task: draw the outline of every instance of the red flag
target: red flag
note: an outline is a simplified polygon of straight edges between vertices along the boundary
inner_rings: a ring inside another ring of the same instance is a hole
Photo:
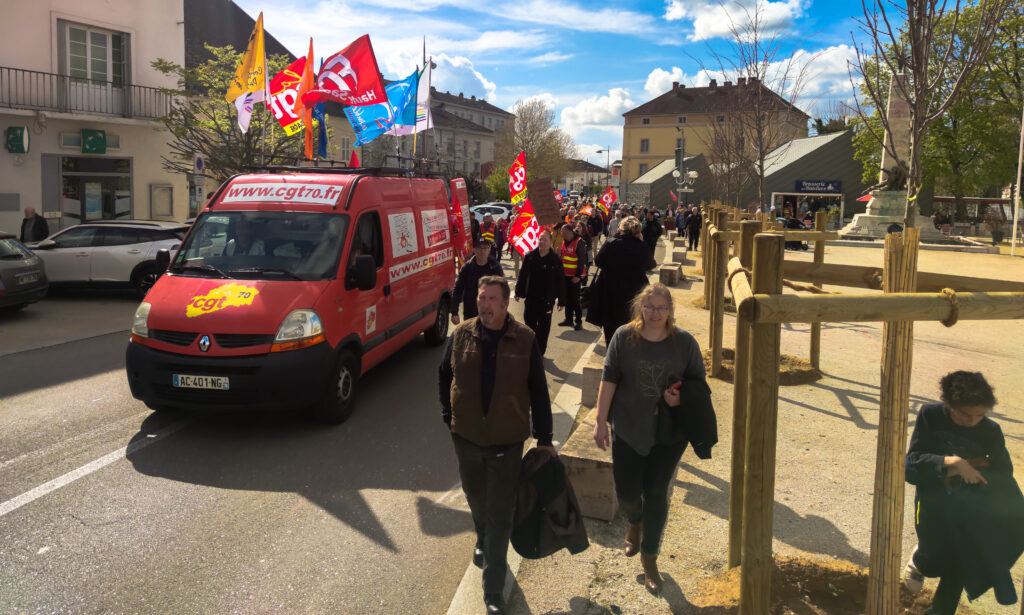
[[[589,216],[593,214],[593,207],[589,205],[588,205],[582,209],[579,213]]]
[[[612,204],[617,201],[617,195],[613,189],[613,188],[609,186],[599,199],[605,207],[610,208]]]
[[[300,84],[305,67],[307,58],[300,57],[274,77],[270,83],[270,99],[266,102],[267,106],[288,135],[292,135],[302,127],[300,112],[295,109],[298,104],[298,97],[297,88]]]
[[[539,237],[542,229],[537,221],[530,201],[526,197],[520,207],[520,213],[510,229],[509,238],[517,252],[524,256],[539,245]]]
[[[525,151],[521,151],[508,171],[510,176],[509,182],[510,196],[511,203],[515,205],[526,197],[526,181],[527,175],[525,167]]]
[[[563,202],[563,197],[560,191],[555,189],[554,193],[554,197],[556,201],[560,204]]]
[[[313,155],[312,136],[312,103],[303,100],[304,95],[314,87],[312,66],[314,62],[312,37],[310,39],[309,48],[301,78],[296,93],[296,98],[294,106],[294,115],[301,115],[305,127],[304,154],[306,159],[312,159]]]
[[[344,104],[358,106],[376,104],[387,102],[382,77],[380,73],[370,40],[369,35],[363,35],[341,51],[329,57],[321,67],[316,79],[316,87],[303,95],[303,104],[310,105],[331,100]]]
[[[672,200],[677,202],[678,200],[678,198],[674,191],[670,191],[670,196]]]
[[[353,149],[352,152],[349,163],[349,167],[359,167],[360,163],[355,149]]]

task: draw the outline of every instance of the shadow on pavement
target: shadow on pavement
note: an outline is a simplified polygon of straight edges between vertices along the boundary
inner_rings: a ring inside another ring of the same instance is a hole
[[[868,555],[854,548],[844,533],[829,520],[815,515],[803,516],[776,500],[774,507],[773,535],[786,544],[809,553],[829,555],[865,567],[870,563]],[[729,485],[727,481],[716,476],[698,469],[683,462],[680,467],[696,478],[713,486],[677,479],[676,486],[686,489],[685,503],[727,520],[729,513]]]
[[[316,424],[300,415],[193,415],[196,423],[127,457],[139,473],[187,483],[236,490],[298,493],[389,551],[398,552],[386,528],[361,494],[362,490],[396,490],[414,492],[446,492],[460,481],[451,442],[435,404],[437,349],[425,347],[421,341],[416,341],[363,376],[355,414],[339,427]],[[420,528],[432,536],[449,536],[472,529],[470,514],[434,504],[425,496],[417,504]],[[152,414],[132,441],[143,438],[158,419]],[[401,381],[395,381],[394,374],[402,375]]]
[[[125,350],[128,343],[128,335],[124,332],[109,334],[0,357],[0,363],[3,376],[0,380],[0,399],[32,391],[55,386],[115,370],[124,370]]]

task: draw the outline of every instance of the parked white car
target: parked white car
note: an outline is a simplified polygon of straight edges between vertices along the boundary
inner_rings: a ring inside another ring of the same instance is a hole
[[[514,207],[511,203],[499,202],[491,202],[470,207],[471,214],[480,222],[483,222],[483,219],[486,214],[491,214],[495,220],[507,217],[509,213],[513,211]]]
[[[173,254],[180,244],[189,227],[179,222],[123,220],[109,220],[100,222],[88,222],[62,230],[39,242],[26,245],[45,262],[47,276],[51,285],[66,284],[114,285],[131,286],[140,296],[144,295],[160,275],[156,265],[156,254],[161,249],[167,249]]]

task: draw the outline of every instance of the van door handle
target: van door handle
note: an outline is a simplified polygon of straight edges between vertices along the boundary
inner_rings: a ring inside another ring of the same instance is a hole
[[[390,284],[388,284],[383,287],[383,292],[384,296],[389,296],[391,292]]]

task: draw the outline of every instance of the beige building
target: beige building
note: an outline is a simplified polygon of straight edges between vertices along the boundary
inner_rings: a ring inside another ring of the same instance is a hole
[[[569,162],[569,171],[566,177],[559,180],[555,183],[555,189],[576,190],[583,192],[587,187],[598,186],[602,192],[606,185],[611,185],[612,176],[607,169],[584,160],[572,159]]]
[[[6,2],[0,35],[0,130],[4,130],[6,146],[0,152],[0,230],[19,232],[23,207],[32,206],[47,218],[51,232],[87,220],[119,218],[156,219],[185,219],[188,207],[188,182],[184,176],[170,174],[161,167],[161,156],[168,155],[167,138],[156,119],[166,113],[171,100],[158,89],[175,87],[174,78],[159,74],[149,63],[159,57],[181,64],[185,63],[183,0],[108,0],[102,3],[73,0],[42,0],[35,2]],[[27,151],[22,151],[23,135],[27,135]]]
[[[751,157],[753,145],[737,115],[749,113],[754,106],[750,101],[757,100],[764,112],[770,115],[770,150],[793,139],[807,137],[809,116],[780,97],[757,80],[740,79],[736,84],[728,81],[721,85],[712,79],[708,87],[689,88],[675,81],[670,91],[624,114],[623,155],[620,181],[624,185],[636,179],[667,158],[675,158],[676,148],[684,148],[687,156],[702,154],[711,165],[726,159],[733,148],[742,148]]]

